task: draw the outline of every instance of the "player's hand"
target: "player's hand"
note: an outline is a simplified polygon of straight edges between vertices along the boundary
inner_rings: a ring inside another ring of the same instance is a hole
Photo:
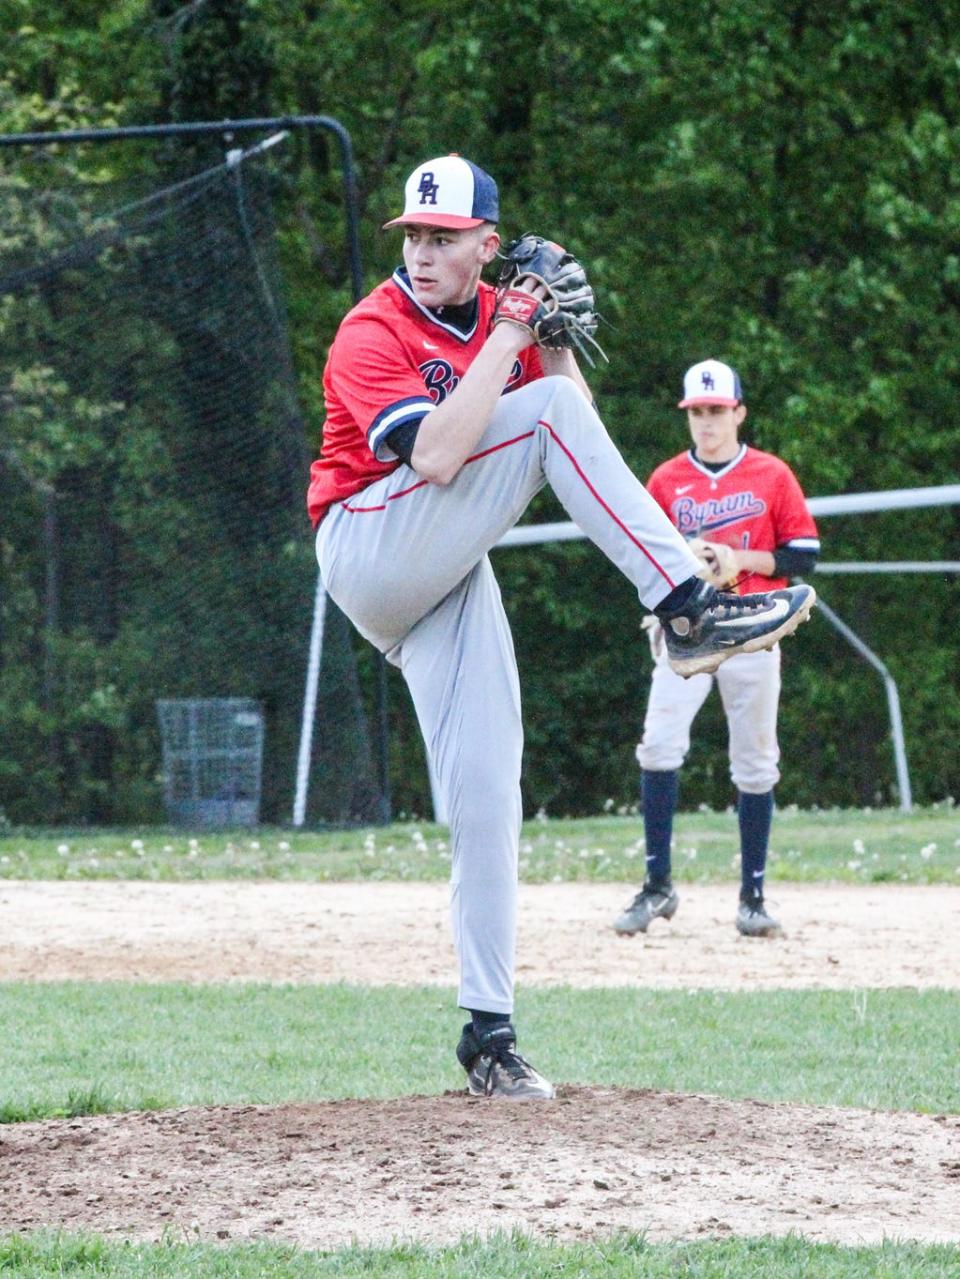
[[[549,290],[542,282],[530,277],[523,277],[509,291],[509,296],[501,294],[493,319],[494,332],[507,332],[513,336],[513,348],[517,353],[538,342],[538,319],[546,314],[544,304],[555,307]],[[530,299],[530,307],[523,306],[522,299]]]

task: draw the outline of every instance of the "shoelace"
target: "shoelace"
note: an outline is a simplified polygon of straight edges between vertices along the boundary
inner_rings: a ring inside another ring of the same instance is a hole
[[[707,611],[722,611],[723,615],[728,617],[736,613],[741,613],[745,611],[761,611],[769,606],[766,596],[761,595],[757,596],[753,595],[740,596],[719,592],[717,598]]]
[[[532,1068],[512,1045],[505,1044],[492,1049],[484,1050],[484,1056],[487,1060],[486,1072],[484,1078],[484,1089],[487,1096],[492,1093],[495,1081],[494,1068],[497,1064],[514,1080],[520,1079],[532,1073]]]

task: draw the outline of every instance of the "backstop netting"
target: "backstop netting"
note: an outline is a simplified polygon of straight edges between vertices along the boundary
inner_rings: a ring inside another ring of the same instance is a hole
[[[0,459],[0,819],[30,825],[164,820],[164,795],[157,704],[174,699],[254,699],[264,716],[261,821],[290,820],[316,569],[303,502],[312,447],[299,406],[288,340],[271,205],[276,176],[257,147],[131,200],[88,161],[83,181],[59,185],[65,163],[5,153],[0,174],[0,403],[4,425]],[[313,750],[312,822],[373,819],[382,814],[382,802],[348,628],[334,615],[329,622]]]

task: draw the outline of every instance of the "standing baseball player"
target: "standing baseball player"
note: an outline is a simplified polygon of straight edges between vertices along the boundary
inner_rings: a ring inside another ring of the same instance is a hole
[[[809,615],[815,596],[808,586],[751,597],[724,596],[697,576],[701,563],[625,464],[592,406],[591,395],[570,348],[588,344],[596,327],[593,297],[580,264],[557,245],[525,236],[508,252],[498,290],[481,281],[481,271],[498,256],[498,191],[492,177],[461,156],[447,155],[420,164],[406,181],[404,211],[385,226],[401,228],[403,265],[346,315],[332,344],[324,376],[326,414],[321,455],[312,468],[307,507],[317,528],[317,555],[327,591],[362,633],[404,673],[449,819],[452,851],[451,917],[459,964],[459,1004],[471,1014],[456,1049],[472,1094],[519,1100],[553,1097],[553,1086],[518,1053],[513,1014],[522,735],[519,684],[512,640],[488,552],[517,521],[535,494],[548,482],[570,515],[635,585],[641,600],[663,620],[671,659],[680,670],[713,669],[734,651],[770,645]]]
[[[739,378],[730,366],[709,358],[686,372],[680,409],[686,409],[693,447],[657,467],[647,488],[703,562],[701,574],[723,590],[779,590],[789,578],[812,574],[820,549],[817,530],[796,477],[783,460],[740,442],[738,433],[747,414]],[[781,929],[764,905],[764,879],[778,770],[777,714],[780,689],[779,646],[736,655],[715,672],[728,725],[730,770],[736,791],[741,851],[741,887],[735,927],[746,937],[773,936]],[[646,843],[646,879],[640,892],[613,924],[620,934],[644,933],[655,917],[672,918],[680,900],[671,880],[672,820],[677,803],[679,770],[689,750],[691,725],[712,687],[713,675],[701,673],[687,680],[678,677],[665,657],[662,626],[652,618],[648,630],[655,661],[642,739],[635,752],[641,768],[641,791]]]

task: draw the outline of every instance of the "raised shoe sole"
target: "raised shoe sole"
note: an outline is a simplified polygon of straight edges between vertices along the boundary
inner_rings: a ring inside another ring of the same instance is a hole
[[[668,659],[671,669],[685,679],[700,673],[712,673],[728,659],[741,653],[749,653],[771,648],[782,639],[792,634],[802,622],[808,621],[816,599],[816,591],[811,586],[809,595],[805,603],[776,629],[730,649],[687,659]]]

